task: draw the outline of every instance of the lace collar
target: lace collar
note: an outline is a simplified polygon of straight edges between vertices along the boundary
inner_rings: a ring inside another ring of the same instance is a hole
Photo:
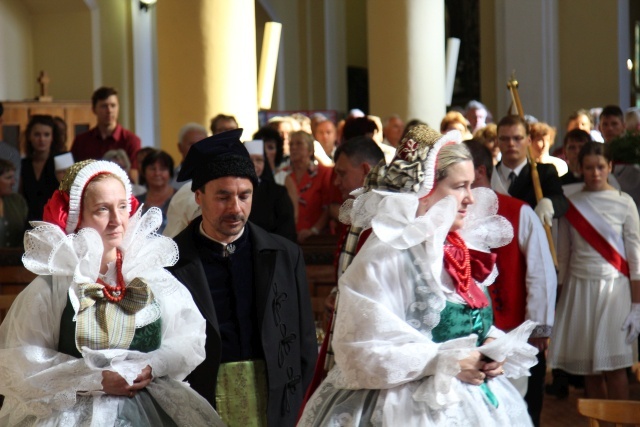
[[[39,221],[31,223],[34,228],[25,233],[25,253],[22,258],[25,268],[38,275],[72,276],[74,283],[94,282],[98,278],[103,250],[102,240],[97,232],[90,228],[83,228],[76,233],[67,235],[57,226],[46,222]],[[173,240],[155,233],[162,221],[162,214],[159,208],[152,207],[143,216],[141,208],[130,219],[120,249],[124,252],[123,267],[123,275],[126,283],[137,277],[152,277],[159,274],[163,267],[174,265],[178,258],[178,248]]]
[[[415,216],[418,207],[419,199],[415,194],[386,192],[375,190],[363,194],[343,206],[340,219],[362,229],[372,228],[379,239],[397,249],[406,249],[424,242],[436,247],[443,245],[457,212],[456,200],[451,196],[442,199],[428,210],[426,214],[420,217]],[[463,227],[459,233],[469,247],[481,251],[488,251],[492,248],[504,246],[513,239],[513,227],[504,217],[497,215],[498,204],[497,195],[489,188],[477,188],[471,191],[476,203],[469,205]]]

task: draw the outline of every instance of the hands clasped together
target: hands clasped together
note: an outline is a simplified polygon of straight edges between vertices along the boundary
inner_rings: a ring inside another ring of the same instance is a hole
[[[503,362],[498,362],[491,360],[487,360],[479,351],[474,350],[465,358],[460,360],[459,362],[461,370],[456,377],[461,381],[474,385],[481,385],[486,379],[490,379],[504,374],[504,370],[502,368]]]
[[[102,382],[103,391],[108,394],[121,396],[134,397],[138,391],[142,390],[148,386],[153,379],[151,366],[147,365],[134,380],[132,385],[129,385],[125,379],[119,374],[115,372],[106,370],[101,373],[103,377]]]

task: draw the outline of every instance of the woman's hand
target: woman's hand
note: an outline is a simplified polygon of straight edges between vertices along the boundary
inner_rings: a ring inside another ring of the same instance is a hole
[[[482,370],[487,378],[491,379],[504,374],[504,370],[502,367],[504,362],[489,361],[484,363],[485,364]]]
[[[486,363],[482,361],[482,355],[477,350],[473,350],[466,358],[459,360],[461,370],[456,377],[461,381],[467,383],[474,385],[481,385],[484,381],[487,375],[482,371]]]
[[[123,377],[117,373],[112,371],[103,371],[102,390],[106,393],[112,395],[132,397],[139,391],[147,387],[152,380],[152,369],[148,364],[135,379],[133,385],[129,385]]]
[[[485,360],[485,364],[481,371],[485,374],[487,378],[494,378],[500,375],[504,374],[503,366],[504,362],[498,362],[491,360]],[[483,344],[487,344],[495,340],[495,338],[489,337],[483,341]]]

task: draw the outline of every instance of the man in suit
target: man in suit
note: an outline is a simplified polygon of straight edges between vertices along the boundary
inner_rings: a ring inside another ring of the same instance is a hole
[[[317,355],[317,343],[303,257],[300,248],[286,239],[267,232],[247,220],[251,211],[253,192],[259,182],[247,150],[240,141],[242,128],[211,136],[193,145],[188,153],[177,181],[191,180],[196,201],[202,209],[202,215],[194,220],[175,239],[180,251],[180,259],[170,270],[191,292],[197,305],[207,322],[206,358],[187,379],[193,388],[215,406],[227,425],[294,426],[305,390],[310,381]]]
[[[551,164],[537,164],[537,170],[539,175],[543,196],[540,202],[536,200],[531,174],[531,165],[527,158],[527,150],[531,142],[527,123],[520,116],[510,115],[501,119],[497,126],[498,142],[502,157],[491,177],[491,187],[498,193],[510,195],[525,202],[531,206],[542,223],[551,226],[553,218],[558,218],[564,215],[568,208],[568,202],[563,193],[562,186],[555,167]],[[538,348],[538,364],[532,368],[525,397],[530,415],[535,426],[540,426],[540,417],[544,395],[544,383],[546,371],[546,363],[545,352],[548,347],[548,339],[542,336],[531,339],[531,344]],[[548,337],[551,331],[546,331]]]
[[[528,124],[523,119],[515,115],[510,115],[501,119],[497,126],[498,142],[502,157],[501,161],[496,166],[496,173],[492,174],[491,186],[498,193],[510,195],[524,201],[530,205],[544,224],[552,226],[552,219],[562,217],[568,209],[568,202],[564,196],[560,179],[554,166],[549,164],[537,164],[537,170],[539,175],[543,196],[540,202],[536,200],[531,174],[531,165],[527,158],[527,151],[531,143]]]

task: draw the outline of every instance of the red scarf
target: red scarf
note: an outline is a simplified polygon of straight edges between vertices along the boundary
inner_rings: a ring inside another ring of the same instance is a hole
[[[456,291],[467,303],[472,308],[480,308],[487,307],[489,303],[487,298],[483,291],[474,283],[474,279],[481,284],[487,278],[492,271],[495,264],[496,254],[482,252],[471,249],[468,249],[463,239],[455,232],[449,232],[444,247],[444,268],[451,277],[453,281]]]

